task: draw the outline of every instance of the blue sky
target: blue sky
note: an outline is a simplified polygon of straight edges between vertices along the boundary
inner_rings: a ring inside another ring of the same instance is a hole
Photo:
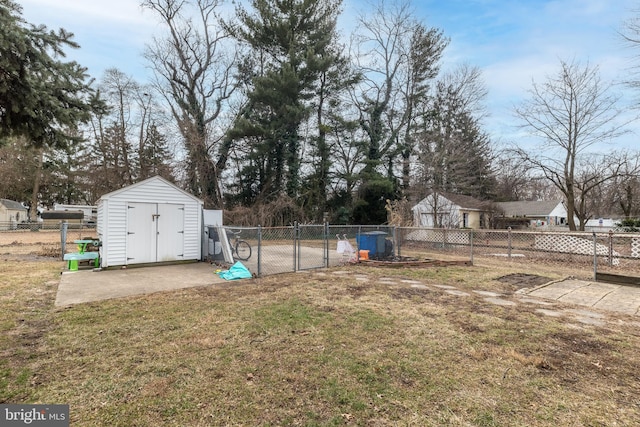
[[[444,69],[464,62],[480,67],[488,90],[487,106],[490,116],[485,120],[487,129],[497,143],[507,143],[520,136],[513,126],[512,107],[523,99],[533,80],[540,83],[548,76],[557,72],[560,60],[575,60],[599,66],[604,80],[620,81],[629,75],[636,53],[626,45],[617,33],[622,29],[623,21],[634,16],[640,5],[634,0],[413,0],[414,13],[428,25],[442,29],[451,42],[444,56]],[[62,27],[74,33],[81,49],[69,52],[68,57],[86,66],[93,77],[100,78],[105,69],[115,67],[143,82],[148,74],[141,55],[145,46],[159,30],[155,17],[148,11],[142,10],[137,0],[18,0],[24,9],[23,17],[31,23],[44,24],[51,28]],[[360,13],[369,9],[366,0],[344,0],[344,15],[341,21],[347,25]],[[630,104],[635,94],[620,85],[623,102]],[[616,146],[631,146],[640,132],[625,137]],[[631,126],[640,130],[640,123]],[[634,63],[640,65],[640,58]]]

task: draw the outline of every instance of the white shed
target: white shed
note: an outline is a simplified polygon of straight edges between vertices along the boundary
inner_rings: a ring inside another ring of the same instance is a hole
[[[156,176],[104,195],[98,200],[97,234],[102,244],[100,251],[101,267],[107,267],[189,260],[200,260],[202,247],[202,201],[159,176]]]
[[[474,229],[487,228],[486,218],[485,216],[489,211],[489,203],[469,196],[443,192],[433,192],[428,195],[412,208],[414,219],[414,226],[425,227],[452,228],[470,228]]]
[[[0,199],[0,230],[16,229],[18,223],[28,220],[28,210],[20,203],[15,201],[4,199]]]

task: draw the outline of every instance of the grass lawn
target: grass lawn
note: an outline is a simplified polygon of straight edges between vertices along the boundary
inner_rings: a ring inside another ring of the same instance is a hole
[[[542,274],[507,263],[461,267],[418,269],[386,269],[358,266],[304,273],[278,275],[225,286],[197,288],[59,308],[53,306],[62,262],[32,255],[11,256],[9,246],[0,247],[0,302],[0,403],[69,403],[72,425],[85,426],[241,426],[342,426],[632,426],[640,424],[640,318],[604,312],[601,326],[582,323],[568,315],[555,317],[543,314],[540,309],[569,313],[573,307],[558,303],[548,306],[522,302],[513,293],[518,287],[495,279],[513,273]],[[503,300],[517,302],[511,306],[492,304],[478,290],[500,293]],[[562,275],[547,270],[544,275],[554,280]]]

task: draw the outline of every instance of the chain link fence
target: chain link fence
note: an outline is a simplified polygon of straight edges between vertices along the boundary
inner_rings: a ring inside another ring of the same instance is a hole
[[[240,260],[255,274],[259,276],[344,265],[355,261],[359,258],[398,260],[449,257],[473,262],[475,257],[505,258],[512,262],[520,260],[524,263],[568,264],[593,271],[594,280],[600,275],[640,275],[640,234],[607,232],[539,232],[504,230],[439,229],[410,227],[318,225],[296,224],[288,227],[223,227],[228,235],[234,259]],[[246,241],[251,248],[251,256],[245,260],[238,258],[235,248],[239,241]]]
[[[55,221],[38,222],[30,222],[0,221],[0,232],[11,232],[30,231],[51,230],[60,231],[64,221],[53,222]],[[67,222],[68,229],[85,230],[95,230],[95,223],[83,222]]]
[[[285,227],[205,227],[205,239],[203,243],[203,257],[216,261],[239,260],[258,276],[338,266],[354,262],[362,258],[392,260],[453,258],[472,262],[479,257],[501,258],[515,262],[578,267],[597,280],[615,281],[615,276],[630,276],[632,280],[623,283],[640,283],[640,233],[615,231],[589,232],[444,229],[379,226],[354,226],[319,224],[296,224]],[[74,227],[80,224],[67,224],[68,232],[73,239],[96,238],[94,227]],[[6,234],[23,233],[36,236],[38,231],[60,231],[62,222],[54,227],[47,228],[35,227],[28,229],[1,230]],[[221,251],[218,233],[225,233],[228,237],[228,256],[226,260]]]
[[[441,254],[453,255],[473,261],[474,257],[502,257],[516,263],[519,259],[529,263],[566,264],[592,270],[594,280],[601,278],[603,274],[626,275],[640,275],[640,234],[630,233],[616,233],[612,231],[602,233],[590,232],[538,232],[503,230],[478,230],[399,228],[396,232],[396,240],[398,253],[420,256],[428,255],[436,257]]]
[[[286,227],[217,227],[221,231],[214,231],[214,226],[206,226],[209,242],[204,244],[206,258],[213,261],[225,261],[223,247],[214,241],[219,232],[226,234],[229,246],[229,253],[234,262],[239,260],[253,273],[258,276],[323,268],[347,264],[357,261],[365,237],[369,237],[370,233],[375,233],[376,238],[380,235],[385,243],[391,242],[394,229],[388,227],[352,226],[335,226],[327,224],[318,225],[296,224]],[[249,257],[244,256],[241,248],[246,245],[250,246]]]

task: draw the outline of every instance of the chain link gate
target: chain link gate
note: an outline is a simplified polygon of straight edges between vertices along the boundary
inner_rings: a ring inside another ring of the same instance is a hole
[[[242,239],[246,241],[251,248],[251,256],[247,259],[239,259],[233,251],[234,261],[239,260],[253,273],[260,276],[304,270],[308,270],[327,267],[329,263],[329,243],[327,237],[328,228],[327,224],[319,225],[302,225],[296,223],[288,227],[234,227],[224,226],[225,230],[230,231],[232,235],[241,233]],[[229,245],[235,245],[233,239]]]
[[[295,237],[294,245],[295,251],[294,257],[295,263],[294,271],[322,268],[328,266],[329,253],[328,236],[328,224],[318,225],[303,225],[295,223],[294,227],[295,229],[294,233]]]

